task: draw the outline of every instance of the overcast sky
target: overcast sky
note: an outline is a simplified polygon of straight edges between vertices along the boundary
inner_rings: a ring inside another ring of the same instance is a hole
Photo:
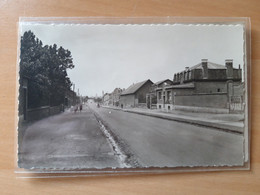
[[[169,25],[115,25],[65,24],[44,24],[20,23],[20,29],[21,35],[26,31],[31,30],[44,44],[53,45],[54,43],[71,51],[75,68],[67,71],[71,80],[80,91],[80,94],[89,96],[102,95],[102,91],[107,92],[112,92],[115,87],[128,88],[131,84],[145,80],[150,79],[154,82],[165,79],[173,79],[174,73],[184,70],[186,66],[190,67],[201,62],[201,59],[207,59],[212,62],[224,65],[226,59],[233,59],[234,67],[238,67],[239,64],[244,65],[243,58],[243,26],[239,25],[185,25],[181,24]]]

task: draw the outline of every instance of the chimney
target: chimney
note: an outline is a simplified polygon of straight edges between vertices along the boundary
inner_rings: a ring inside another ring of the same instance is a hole
[[[201,60],[203,71],[202,69],[203,74],[203,78],[208,78],[208,60],[207,59],[203,59]]]
[[[175,73],[174,75],[174,77],[173,81],[176,82],[177,77]]]
[[[233,60],[231,59],[226,59],[225,61],[225,65],[227,69],[227,78],[233,78]]]

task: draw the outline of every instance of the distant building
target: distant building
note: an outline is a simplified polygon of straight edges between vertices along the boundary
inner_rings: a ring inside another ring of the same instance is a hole
[[[222,112],[239,111],[243,110],[243,84],[241,83],[242,79],[242,71],[239,65],[239,69],[233,68],[233,60],[226,60],[225,65],[215,64],[203,58],[202,62],[192,67],[186,67],[184,71],[174,74],[173,84],[171,85],[160,86],[156,89],[157,99],[157,108],[167,110],[178,109],[182,110],[214,112]]]
[[[157,103],[157,99],[156,90],[158,88],[160,88],[164,86],[169,86],[173,84],[173,83],[174,82],[169,79],[166,79],[159,81],[153,84],[150,89],[149,93],[147,93],[146,98],[147,108],[151,109],[158,108],[156,107]]]
[[[115,88],[113,92],[111,93],[112,105],[115,106],[119,106],[119,104],[120,96],[123,91],[121,88]]]
[[[108,106],[112,105],[112,97],[111,93],[105,93],[102,99],[103,103],[104,106]]]
[[[149,93],[151,87],[153,83],[150,79],[131,85],[126,90],[121,93],[119,102],[121,107],[123,108],[128,107],[145,107],[147,106],[146,101],[146,94]]]

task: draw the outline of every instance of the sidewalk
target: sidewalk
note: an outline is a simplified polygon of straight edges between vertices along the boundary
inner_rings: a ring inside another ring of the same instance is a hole
[[[116,107],[102,106],[105,108],[124,111],[125,112],[135,113],[164,119],[193,124],[202,126],[215,128],[221,130],[236,133],[243,134],[244,132],[244,118],[243,114],[222,114],[202,113],[197,113],[182,111],[175,111],[175,110],[168,112],[162,112],[164,111],[154,109],[154,110],[139,108],[133,108],[123,109]]]

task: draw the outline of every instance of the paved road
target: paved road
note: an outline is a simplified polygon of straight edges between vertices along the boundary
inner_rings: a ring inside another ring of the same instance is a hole
[[[100,125],[91,111],[85,108],[82,113],[67,112],[35,122],[26,129],[24,137],[21,144],[19,165],[24,168],[55,168],[59,169],[90,168],[121,167],[123,166],[121,161],[113,149],[111,144],[101,131]]]
[[[26,129],[25,134],[19,149],[19,163],[20,167],[29,168],[51,168],[62,169],[120,167],[128,166],[153,167],[199,166],[243,165],[243,136],[202,127],[146,116],[103,108],[97,108],[94,103],[89,105],[89,108],[84,108],[83,113],[75,113],[67,112],[35,122]],[[105,127],[99,124],[94,114],[98,117]]]
[[[234,165],[243,165],[243,135],[234,134],[220,131],[215,129],[201,127],[178,122],[172,121],[146,116],[120,111],[114,110],[107,108],[98,108],[93,104],[89,104],[90,108],[98,115],[105,125],[119,137],[123,141],[130,152],[134,154],[140,166],[144,167],[148,166],[161,167],[192,166],[211,166]]]

